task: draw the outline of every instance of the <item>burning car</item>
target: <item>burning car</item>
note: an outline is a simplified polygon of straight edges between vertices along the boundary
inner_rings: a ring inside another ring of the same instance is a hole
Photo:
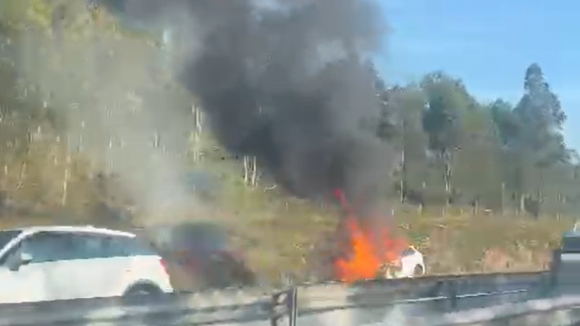
[[[254,273],[248,267],[242,254],[231,245],[227,231],[218,225],[206,222],[197,222],[167,226],[157,226],[148,230],[149,237],[155,246],[168,262],[170,274],[175,287],[182,290],[195,290],[207,288],[221,288],[239,285],[253,285],[256,281]]]
[[[334,264],[335,270],[335,275],[341,280],[348,283],[364,280],[380,278],[388,278],[386,279],[412,277],[423,275],[426,269],[422,253],[402,239],[396,237],[385,229],[379,229],[364,227],[357,220],[351,219],[346,222],[348,253],[336,260]]]
[[[399,258],[382,265],[377,276],[387,279],[404,278],[410,278],[423,275],[425,274],[425,266],[423,254],[414,247],[410,246],[401,251]]]
[[[386,219],[378,213],[362,219],[349,204],[341,191],[336,191],[336,195],[347,215],[339,226],[341,242],[342,254],[334,262],[334,268],[335,276],[342,281],[348,283],[377,278],[401,278],[418,276],[425,274],[425,265],[422,253],[395,234],[393,226],[389,226],[385,223],[380,223]]]

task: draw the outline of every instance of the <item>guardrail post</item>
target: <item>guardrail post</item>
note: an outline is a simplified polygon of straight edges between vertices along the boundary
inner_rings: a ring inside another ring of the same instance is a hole
[[[278,326],[278,323],[280,320],[284,315],[285,314],[280,314],[278,313],[278,309],[281,305],[285,305],[286,301],[285,303],[287,292],[285,291],[273,294],[272,296],[271,313],[272,315],[270,319],[270,325],[273,326]]]
[[[554,291],[559,286],[558,282],[558,278],[559,272],[561,265],[561,250],[556,249],[552,251],[552,260],[550,265],[549,276],[549,285],[550,291]]]
[[[297,304],[298,288],[294,287],[289,291],[289,295],[286,301],[289,314],[289,326],[296,326],[297,320],[297,311],[298,309]]]
[[[296,326],[297,310],[297,288],[292,286],[289,290],[277,293],[272,296],[272,316],[270,320],[270,326],[278,326],[281,319],[288,316],[289,320],[289,326]],[[279,308],[283,307],[283,309]]]
[[[450,310],[456,310],[457,308],[458,297],[457,296],[457,281],[448,281],[447,286],[448,289],[449,307]]]
[[[538,282],[538,284],[536,284],[536,288],[534,292],[535,297],[539,298],[543,298],[547,296],[552,293],[553,286],[552,283],[552,277],[550,272],[549,274],[540,276],[540,278]]]

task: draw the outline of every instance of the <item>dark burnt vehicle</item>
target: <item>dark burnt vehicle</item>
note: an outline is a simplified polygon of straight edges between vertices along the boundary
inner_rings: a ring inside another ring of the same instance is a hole
[[[221,288],[235,286],[242,286],[254,285],[256,281],[255,274],[249,269],[242,253],[231,246],[227,231],[219,225],[207,222],[193,222],[168,226],[156,226],[147,230],[148,236],[153,244],[169,263],[169,270],[176,288],[184,290],[198,290],[210,288]]]
[[[576,222],[572,230],[566,232],[562,235],[560,247],[552,251],[552,259],[550,267],[550,285],[551,291],[555,291],[554,295],[575,294],[580,290],[580,280],[577,278],[580,271],[580,222]]]

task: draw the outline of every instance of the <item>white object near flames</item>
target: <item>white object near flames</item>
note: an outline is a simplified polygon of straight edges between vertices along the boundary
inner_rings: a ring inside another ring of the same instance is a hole
[[[384,277],[388,279],[403,278],[412,278],[418,276],[424,275],[426,270],[424,260],[423,254],[417,250],[414,246],[410,246],[401,251],[399,258],[393,265],[389,266],[385,266],[384,271]]]

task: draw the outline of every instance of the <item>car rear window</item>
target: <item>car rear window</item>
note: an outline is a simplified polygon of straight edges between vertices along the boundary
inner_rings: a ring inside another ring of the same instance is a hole
[[[219,226],[207,223],[194,223],[182,225],[175,229],[172,238],[172,246],[179,251],[184,249],[189,250],[216,251],[225,250],[228,246],[228,235],[226,231]]]
[[[19,235],[22,231],[18,230],[8,230],[4,231],[0,231],[0,249],[4,248],[10,241]]]
[[[114,254],[118,256],[154,256],[158,255],[154,248],[148,243],[138,238],[126,237],[110,237],[107,244],[109,249]]]
[[[415,254],[415,250],[412,248],[408,248],[404,249],[401,253],[402,258],[403,257],[410,256],[414,254]]]
[[[562,251],[565,252],[580,252],[580,237],[564,237],[562,240]]]

